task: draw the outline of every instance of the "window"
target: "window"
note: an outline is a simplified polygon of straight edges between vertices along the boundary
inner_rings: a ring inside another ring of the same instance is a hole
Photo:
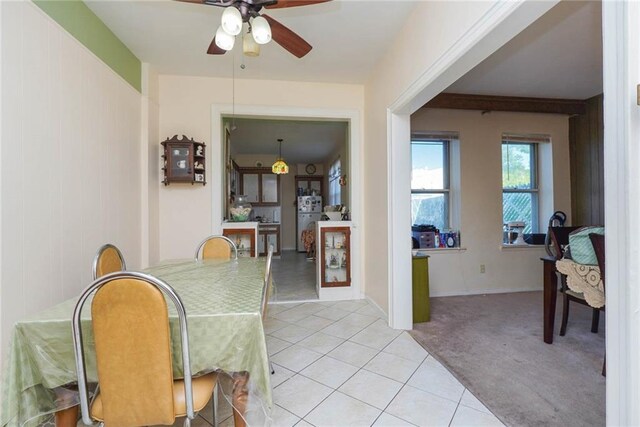
[[[411,206],[412,224],[420,225],[427,224],[433,225],[440,230],[449,229],[449,208],[450,204],[449,183],[449,141],[414,137],[411,144],[412,165],[411,186]]]
[[[341,188],[340,184],[341,170],[341,162],[339,158],[330,166],[329,172],[329,199],[328,201],[330,205],[337,205],[342,204],[341,199]]]
[[[502,147],[502,176],[503,198],[503,223],[514,221],[525,221],[524,233],[534,233],[539,231],[538,211],[539,197],[538,174],[538,150],[537,143],[516,141],[503,138]]]

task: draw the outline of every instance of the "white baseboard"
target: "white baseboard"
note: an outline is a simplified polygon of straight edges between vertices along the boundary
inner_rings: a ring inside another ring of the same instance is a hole
[[[388,316],[387,312],[382,309],[377,303],[367,296],[365,296],[365,299],[379,311],[384,317],[388,322]]]
[[[475,289],[471,291],[459,292],[461,291],[443,292],[435,292],[437,293],[430,292],[430,297],[438,297],[461,296],[468,296],[475,295],[492,294],[513,293],[522,292],[541,291],[544,289],[538,285],[533,287],[523,288],[502,288],[498,289],[494,288],[480,289]]]

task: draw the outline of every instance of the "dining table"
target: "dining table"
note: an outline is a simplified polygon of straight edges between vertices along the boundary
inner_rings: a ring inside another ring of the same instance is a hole
[[[248,424],[263,425],[270,420],[272,405],[269,363],[261,312],[265,266],[265,258],[240,258],[236,260],[177,260],[164,262],[143,271],[165,281],[177,292],[183,302],[187,316],[191,363],[191,369],[195,376],[215,371],[224,373],[229,385],[222,393],[233,406],[235,426]],[[2,410],[0,416],[0,426],[22,426],[39,425],[55,420],[61,425],[61,414],[76,414],[79,398],[75,386],[77,379],[71,325],[72,314],[77,300],[77,296],[20,321],[15,324],[2,378]],[[82,319],[87,365],[87,376],[90,383],[96,383],[95,354],[90,324],[90,309],[84,309]],[[173,355],[180,353],[180,334],[177,315],[174,306],[168,303]],[[182,377],[181,358],[173,357],[174,378]]]

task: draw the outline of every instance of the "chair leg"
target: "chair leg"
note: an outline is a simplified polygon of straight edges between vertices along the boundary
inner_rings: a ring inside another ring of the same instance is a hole
[[[212,423],[214,427],[218,427],[218,414],[217,416],[218,408],[219,388],[219,384],[217,381],[215,387],[214,385],[213,395],[212,410],[213,414]]]
[[[592,321],[591,332],[594,333],[598,333],[599,323],[600,310],[595,308],[593,308]]]
[[[191,421],[188,416],[185,416],[185,418],[183,426],[186,427],[190,427],[191,423],[189,422]]]
[[[570,301],[566,294],[563,294],[563,306],[562,321],[560,331],[560,336],[564,336],[566,334],[566,330],[568,321],[569,311],[569,305]]]
[[[605,354],[603,363],[602,372],[602,376],[605,376],[606,378],[606,354]]]
[[[271,373],[271,375],[275,374],[275,370],[271,361],[269,361],[269,365]]]

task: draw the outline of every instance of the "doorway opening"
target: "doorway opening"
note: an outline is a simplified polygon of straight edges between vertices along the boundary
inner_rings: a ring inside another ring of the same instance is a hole
[[[498,416],[509,425],[509,406],[518,408],[519,419],[580,419],[581,424],[603,424],[605,420],[605,380],[600,375],[605,347],[602,323],[599,335],[590,332],[591,310],[573,306],[567,338],[558,336],[552,347],[544,343],[541,337],[526,331],[534,318],[542,329],[542,288],[540,257],[545,256],[544,245],[536,245],[535,236],[547,232],[547,219],[557,210],[565,211],[572,225],[594,225],[602,222],[603,194],[594,190],[602,188],[602,129],[602,47],[600,33],[600,2],[561,2],[463,76],[452,78],[444,92],[411,113],[409,127],[404,127],[402,138],[413,145],[403,153],[413,165],[412,176],[402,184],[412,189],[415,216],[437,229],[441,226],[462,232],[448,245],[424,238],[425,253],[429,254],[430,295],[447,298],[432,299],[431,322],[414,326],[420,342],[477,392],[478,399],[492,402]],[[509,366],[512,360],[527,360],[532,366],[526,373],[542,379],[549,372],[535,373],[540,360],[551,360],[564,350],[583,362],[583,370],[567,370],[562,363],[550,363],[560,371],[537,384],[546,396],[553,396],[552,388],[584,382],[593,394],[589,400],[590,411],[575,412],[579,399],[551,398],[564,403],[545,410],[528,411],[526,402],[531,402],[531,390],[505,384],[501,389],[503,401],[488,386],[490,376],[516,378],[524,371]],[[509,223],[531,239],[526,245],[503,231],[503,224]],[[514,351],[506,358],[492,340],[513,343]],[[426,146],[436,152],[426,162],[420,155]],[[463,317],[474,320],[473,325],[458,321]],[[496,368],[495,372],[480,371],[490,365]],[[499,325],[486,336],[482,334],[493,325]],[[423,235],[435,235],[425,227]],[[476,334],[472,330],[475,325],[482,325]],[[456,209],[452,201],[462,198]],[[558,58],[551,65],[547,58]],[[588,204],[589,212],[579,208]],[[535,69],[543,66],[546,74]],[[411,225],[405,222],[405,234]],[[586,126],[593,134],[582,131]],[[589,173],[578,173],[584,167]]]
[[[224,180],[225,207],[222,220],[229,220],[229,208],[234,199],[241,195],[252,205],[249,221],[257,223],[258,232],[256,242],[258,256],[266,256],[269,246],[274,246],[273,273],[276,290],[272,295],[272,301],[277,302],[318,300],[318,261],[316,257],[316,223],[326,218],[323,212],[328,206],[350,207],[350,183],[344,177],[350,174],[350,125],[348,120],[272,117],[240,115],[222,117],[225,140],[222,154],[225,167]],[[275,174],[271,167],[280,158],[287,164],[288,174]]]

